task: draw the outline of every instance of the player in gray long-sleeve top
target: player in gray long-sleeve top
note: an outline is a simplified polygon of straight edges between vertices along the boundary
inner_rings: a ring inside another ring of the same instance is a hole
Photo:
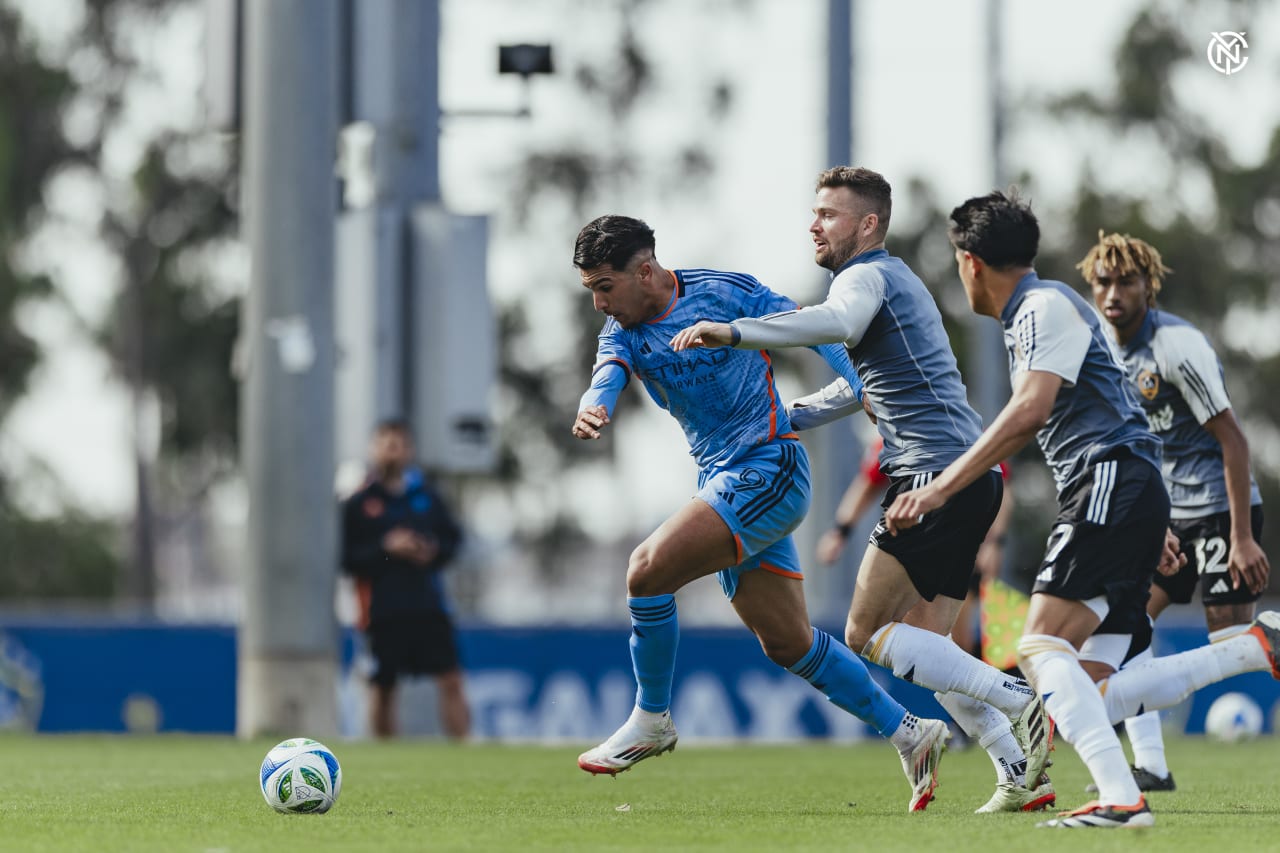
[[[1013,391],[1010,401],[970,450],[928,484],[899,496],[885,514],[890,530],[911,529],[999,460],[1008,457],[1035,435],[1057,481],[1059,511],[1049,539],[1018,648],[1018,661],[1063,737],[1073,745],[1096,782],[1098,800],[1040,826],[1063,828],[1151,827],[1155,820],[1129,769],[1112,724],[1133,714],[1138,706],[1163,707],[1196,687],[1239,671],[1273,668],[1280,630],[1275,614],[1262,614],[1248,631],[1228,641],[1115,673],[1137,636],[1149,644],[1150,625],[1144,610],[1153,569],[1168,573],[1180,562],[1168,539],[1169,499],[1158,466],[1162,454],[1091,305],[1064,283],[1040,279],[1032,266],[1038,249],[1039,225],[1029,208],[1016,198],[996,192],[967,201],[952,212],[949,233],[965,291],[974,312],[1000,319],[1005,329]]]
[[[971,407],[938,308],[922,281],[884,246],[891,212],[891,189],[884,177],[868,169],[843,166],[824,171],[818,178],[811,234],[817,263],[834,274],[828,295],[822,304],[729,323],[702,321],[680,331],[672,340],[672,348],[732,346],[741,350],[842,343],[846,346],[885,443],[879,466],[891,479],[885,506],[899,493],[927,482],[970,447],[981,431],[981,420]],[[1022,679],[1012,678],[961,649],[947,636],[965,599],[977,552],[1000,507],[1004,486],[994,464],[913,531],[891,536],[882,520],[873,533],[858,574],[845,631],[847,645],[906,680],[935,691],[939,701],[966,733],[988,751],[997,773],[997,792],[978,812],[1042,809],[1056,800],[1045,771],[1052,733],[1033,691]],[[788,407],[796,428],[806,428],[857,409],[862,403],[842,379],[825,389]]]

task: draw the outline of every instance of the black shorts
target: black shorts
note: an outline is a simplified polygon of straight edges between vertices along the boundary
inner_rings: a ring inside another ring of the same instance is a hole
[[[1155,575],[1153,583],[1166,592],[1173,603],[1185,604],[1191,601],[1198,579],[1201,583],[1201,596],[1204,606],[1253,603],[1260,599],[1261,593],[1254,594],[1244,584],[1238,589],[1232,589],[1228,566],[1231,521],[1229,511],[1194,519],[1175,519],[1169,525],[1181,543],[1181,552],[1187,556],[1187,564],[1174,576]],[[1261,543],[1263,520],[1262,505],[1253,505],[1250,514],[1252,533],[1256,542]]]
[[[1170,501],[1158,468],[1122,449],[1092,465],[1088,473],[1059,497],[1059,508],[1032,591],[1083,602],[1105,595],[1109,613],[1094,633],[1138,635],[1150,629],[1146,609],[1151,578],[1159,562],[1169,521]]]
[[[436,675],[460,668],[460,660],[453,623],[447,613],[438,612],[397,614],[379,620],[370,626],[367,633],[376,667],[370,678],[371,683],[385,687],[393,687],[400,675]]]
[[[922,523],[900,531],[894,536],[888,533],[882,516],[870,538],[870,543],[902,563],[919,594],[930,602],[939,594],[962,601],[967,595],[978,550],[997,514],[1002,500],[1004,485],[999,471],[989,471],[955,495],[941,507],[925,515]],[[887,509],[899,494],[927,484],[935,475],[930,473],[894,478],[881,504]]]

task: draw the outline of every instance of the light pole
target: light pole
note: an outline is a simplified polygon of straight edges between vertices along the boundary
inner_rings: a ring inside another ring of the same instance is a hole
[[[248,0],[245,4],[245,117],[243,137],[246,231],[251,257],[251,278],[243,309],[242,342],[247,364],[243,382],[242,465],[249,492],[248,559],[243,586],[244,612],[239,632],[237,733],[246,737],[270,732],[326,736],[336,732],[336,620],[333,614],[336,544],[332,490],[334,463],[333,416],[333,240],[338,15],[336,0]]]

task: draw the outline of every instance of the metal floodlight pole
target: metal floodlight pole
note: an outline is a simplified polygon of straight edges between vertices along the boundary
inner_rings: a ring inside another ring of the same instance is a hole
[[[965,378],[970,390],[971,402],[987,424],[991,423],[1009,397],[1007,362],[1001,327],[988,317],[971,314],[968,323],[969,334],[968,363]],[[1004,156],[1005,110],[1003,91],[1003,66],[1001,30],[1003,7],[1001,0],[987,0],[985,24],[987,32],[988,56],[986,70],[991,129],[991,161],[992,180],[995,188],[1004,189],[1007,178]]]
[[[249,557],[243,587],[246,600],[239,632],[237,732],[246,737],[267,733],[320,737],[336,733],[336,621],[333,608],[335,571],[333,294],[338,7],[335,0],[246,0],[245,9],[246,51],[243,148],[246,227],[251,254],[251,276],[241,331],[247,362],[243,384],[242,462],[249,493]]]
[[[826,166],[850,164],[854,161],[854,123],[853,91],[856,67],[853,52],[854,0],[827,0],[827,33]],[[802,547],[807,556],[814,553],[819,536],[832,522],[843,492],[856,472],[861,449],[852,421],[845,419],[819,429],[807,444],[812,453],[813,493],[808,519],[802,529]],[[812,617],[817,624],[841,624],[853,589],[858,554],[851,548],[837,571],[813,571],[806,576],[807,596]],[[815,388],[834,378],[829,368],[813,359],[806,358],[805,363],[813,365],[806,372],[807,383]]]

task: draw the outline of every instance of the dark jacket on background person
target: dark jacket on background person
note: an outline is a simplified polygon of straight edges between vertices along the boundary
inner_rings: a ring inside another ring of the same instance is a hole
[[[361,613],[359,627],[363,629],[385,617],[412,612],[448,612],[440,572],[454,556],[462,540],[462,531],[441,497],[427,482],[422,470],[412,466],[404,472],[405,487],[402,494],[393,494],[378,480],[371,478],[343,503],[342,534],[342,568],[355,578]],[[382,549],[383,537],[395,527],[407,528],[437,542],[438,554],[425,566],[391,555]]]

